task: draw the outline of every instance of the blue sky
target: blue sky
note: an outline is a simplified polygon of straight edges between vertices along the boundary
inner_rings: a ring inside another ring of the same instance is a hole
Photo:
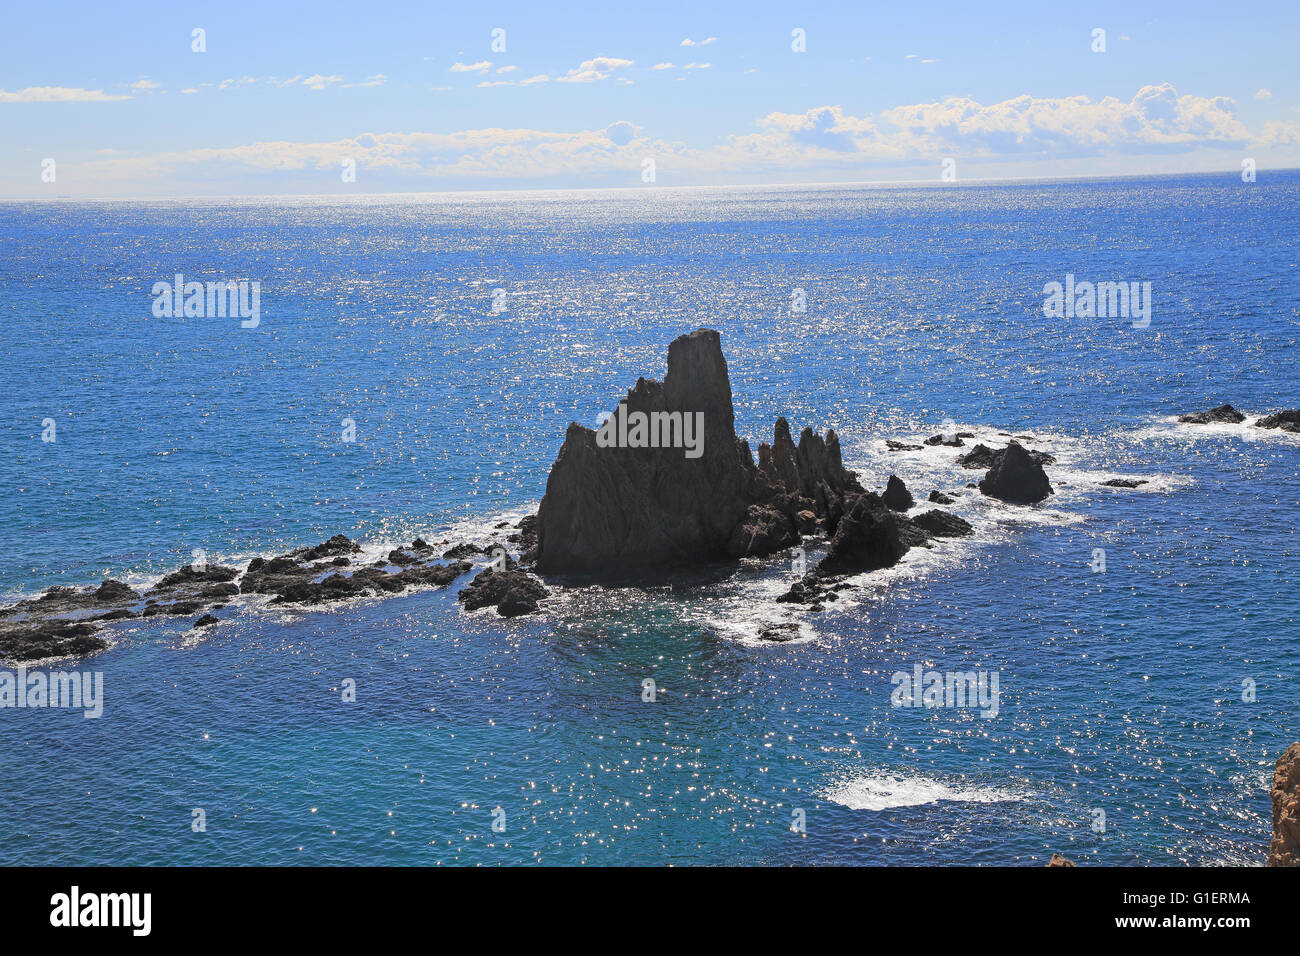
[[[118,197],[614,186],[643,187],[648,160],[657,185],[935,179],[949,158],[959,179],[1237,169],[1247,156],[1264,169],[1300,165],[1300,5],[1293,1],[1235,6],[1219,2],[1080,4],[863,3],[702,5],[697,3],[537,3],[463,5],[419,3],[210,4],[136,3],[123,13],[101,3],[10,4],[0,44],[0,196],[23,198],[59,195]],[[195,27],[205,30],[206,52],[191,51]],[[1093,52],[1095,28],[1105,29],[1105,52]],[[42,161],[54,160],[54,182],[42,181]],[[792,50],[795,29],[804,30],[806,51]],[[495,28],[504,29],[505,51],[491,47]],[[346,160],[356,163],[355,182],[341,175]]]

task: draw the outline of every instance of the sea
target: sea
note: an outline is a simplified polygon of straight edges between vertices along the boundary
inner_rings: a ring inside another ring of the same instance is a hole
[[[530,618],[461,611],[454,586],[302,610],[237,598],[200,631],[189,617],[117,621],[103,631],[109,650],[47,667],[103,674],[103,716],[72,709],[0,709],[0,865],[1041,865],[1056,851],[1082,865],[1262,865],[1271,831],[1269,789],[1274,761],[1300,734],[1300,624],[1297,619],[1300,435],[1251,426],[1257,416],[1300,405],[1300,170],[1202,175],[924,185],[833,185],[117,202],[0,202],[0,601],[114,577],[140,588],[195,559],[237,564],[345,533],[375,556],[402,542],[488,542],[537,507],[569,421],[594,426],[641,377],[663,378],[668,342],[701,326],[720,332],[742,437],[770,441],[775,418],[840,434],[846,463],[877,491],[896,473],[920,500],[941,489],[977,533],[909,553],[898,567],[861,576],[821,613],[775,601],[825,546],[757,561],[680,569],[618,586],[562,583]],[[1056,493],[1040,505],[1010,506],[979,495],[953,449],[921,440],[962,430],[995,447],[1015,436],[1058,459],[1046,468]],[[155,315],[156,287],[183,280],[259,283],[258,319]],[[996,714],[968,706],[898,707],[898,676],[922,672],[997,675]],[[1150,283],[1149,315],[1049,315],[1047,288],[1070,282]],[[1180,425],[1176,416],[1230,402],[1249,416],[1243,425]],[[764,625],[798,623],[796,641],[761,641]]]

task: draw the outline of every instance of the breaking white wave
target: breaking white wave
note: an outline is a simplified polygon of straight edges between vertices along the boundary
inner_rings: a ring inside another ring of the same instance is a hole
[[[1006,790],[989,787],[962,785],[951,785],[934,778],[922,776],[901,777],[891,774],[872,773],[855,776],[834,785],[820,794],[822,798],[854,810],[878,811],[937,803],[942,801],[972,803],[1013,802],[1024,799]]]

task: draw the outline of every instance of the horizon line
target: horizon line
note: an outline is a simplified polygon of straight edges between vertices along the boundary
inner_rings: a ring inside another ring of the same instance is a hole
[[[1189,171],[1175,172],[1106,174],[1098,175],[975,177],[948,182],[931,178],[916,180],[843,180],[804,182],[610,186],[480,188],[381,192],[293,193],[241,193],[214,195],[141,196],[117,197],[79,197],[68,195],[45,197],[0,196],[0,203],[118,203],[277,200],[355,200],[402,197],[449,197],[483,195],[502,196],[519,194],[589,192],[650,192],[707,189],[774,189],[859,186],[913,188],[917,187],[950,188],[971,185],[979,186],[1015,183],[1056,183],[1098,180],[1156,179],[1191,176],[1218,176],[1220,171]],[[1300,172],[1300,166],[1257,167],[1257,172]],[[1226,168],[1221,174],[1240,174],[1240,169]]]

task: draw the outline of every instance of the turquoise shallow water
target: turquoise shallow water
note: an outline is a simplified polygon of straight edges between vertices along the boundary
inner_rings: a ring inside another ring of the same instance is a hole
[[[774,647],[753,640],[759,626],[790,612],[772,600],[791,579],[787,560],[698,572],[644,588],[563,590],[539,618],[510,621],[459,612],[452,588],[298,614],[240,605],[196,640],[184,620],[121,624],[110,651],[74,665],[104,672],[105,715],[0,709],[0,863],[1029,863],[1051,854],[1113,864],[1263,862],[1272,761],[1298,732],[1300,644],[1294,590],[1300,439],[1233,428],[1177,427],[1170,416],[1228,401],[1252,414],[1300,405],[1293,372],[1300,321],[1300,174],[1276,172],[1244,185],[1234,175],[928,188],[833,187],[211,203],[0,205],[0,402],[0,586],[7,597],[111,575],[142,583],[187,561],[194,548],[233,561],[346,532],[376,549],[415,536],[483,540],[495,522],[534,508],[569,420],[592,423],[641,375],[660,377],[669,340],[702,324],[722,332],[742,435],[766,437],[776,416],[842,433],[847,461],[874,488],[895,470],[919,493],[965,485],[949,450],[890,454],[882,439],[931,435],[946,419],[988,435],[1029,433],[1058,456],[1049,504],[1026,512],[963,496],[953,508],[977,524],[977,537],[869,579],[847,606],[802,618],[806,639]],[[150,288],[175,275],[261,281],[261,321],[152,318]],[[891,674],[914,666],[1000,673],[1000,714],[890,707]],[[1065,276],[1152,282],[1153,321],[1044,318],[1042,286]],[[1097,488],[1098,481],[1121,474],[1150,480],[1135,492]],[[792,289],[806,290],[807,312],[790,311]],[[1108,554],[1104,575],[1087,567],[1097,547]],[[191,832],[193,809],[207,811],[207,833]],[[56,419],[58,441],[40,441],[44,418]],[[356,421],[357,442],[340,441],[343,418]]]

